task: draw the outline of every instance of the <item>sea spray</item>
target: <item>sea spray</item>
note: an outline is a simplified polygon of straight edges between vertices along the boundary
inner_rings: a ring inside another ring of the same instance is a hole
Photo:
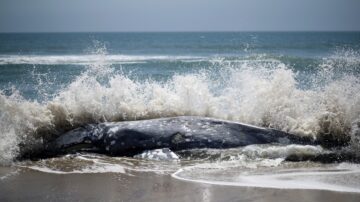
[[[92,64],[79,76],[50,99],[41,102],[26,100],[15,90],[11,95],[0,94],[0,162],[8,163],[18,156],[22,149],[34,149],[33,145],[41,144],[42,140],[59,135],[66,131],[84,124],[101,122],[145,119],[185,115],[204,116],[236,121],[273,128],[303,136],[311,136],[315,138],[327,138],[331,140],[346,141],[353,136],[352,144],[358,144],[356,132],[360,111],[360,85],[358,77],[350,71],[344,72],[340,75],[336,73],[339,64],[336,57],[326,58],[318,68],[325,70],[313,76],[313,84],[306,88],[300,85],[298,79],[298,73],[290,66],[276,59],[266,60],[255,58],[232,63],[225,60],[219,60],[215,62],[219,68],[214,71],[204,68],[194,73],[181,73],[175,74],[169,79],[165,81],[160,81],[149,79],[143,80],[131,79],[128,74],[115,71],[107,61],[106,49],[102,49],[96,53],[97,60]],[[342,56],[340,60],[348,60]]]
[[[23,149],[32,149],[31,146],[35,143],[34,140],[41,140],[41,137],[37,136],[37,132],[44,129],[48,130],[53,127],[52,122],[53,115],[45,106],[38,103],[24,100],[16,91],[10,96],[6,96],[0,93],[0,136],[1,134],[0,143],[0,163],[5,164],[9,164],[18,155],[20,150],[19,145],[23,145]]]

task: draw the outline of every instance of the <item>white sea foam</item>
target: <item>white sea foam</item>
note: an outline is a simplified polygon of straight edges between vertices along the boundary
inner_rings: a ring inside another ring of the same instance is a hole
[[[358,188],[359,184],[353,177],[359,175],[360,171],[358,170],[347,170],[343,171],[329,170],[324,169],[320,170],[311,171],[311,169],[300,171],[285,170],[274,174],[267,173],[257,174],[247,174],[241,173],[235,176],[234,175],[228,176],[223,180],[213,180],[205,179],[209,176],[204,176],[206,171],[196,172],[196,170],[192,170],[180,169],[171,176],[177,179],[200,183],[222,185],[252,187],[270,188],[285,189],[300,189],[323,190],[346,192],[354,192],[359,193],[360,189]],[[212,172],[207,175],[218,176],[221,174]],[[227,172],[223,170],[220,172]],[[225,179],[232,179],[228,181]],[[349,180],[343,180],[344,178]]]
[[[358,164],[345,163],[337,164],[323,164],[312,162],[290,162],[284,161],[287,156],[296,155],[300,156],[305,155],[312,155],[314,156],[327,151],[319,146],[301,145],[252,145],[241,148],[231,149],[222,151],[210,150],[206,150],[207,155],[213,155],[220,152],[220,160],[214,160],[206,162],[199,162],[193,165],[183,167],[172,174],[172,177],[182,180],[200,183],[233,186],[255,187],[285,189],[302,189],[325,190],[345,192],[360,192],[359,186],[360,182],[358,177],[360,173],[360,168]]]
[[[76,64],[87,65],[95,63],[99,61],[109,64],[120,64],[139,63],[149,61],[153,61],[158,60],[163,61],[165,60],[170,61],[174,60],[195,61],[201,61],[204,57],[186,56],[182,56],[160,55],[110,55],[92,54],[87,55],[0,55],[0,65],[9,64],[44,64],[48,65],[63,64]]]
[[[50,135],[65,128],[69,129],[87,123],[143,119],[187,115],[203,116],[242,122],[259,126],[270,127],[304,136],[311,136],[315,138],[333,136],[338,139],[350,137],[358,137],[354,131],[360,119],[360,83],[358,77],[351,74],[345,74],[335,79],[329,75],[329,68],[316,78],[321,80],[322,85],[306,89],[298,86],[297,79],[297,74],[280,61],[272,62],[245,62],[230,67],[226,63],[215,77],[208,70],[197,73],[177,74],[164,83],[151,80],[143,81],[132,80],[126,75],[113,72],[106,62],[109,56],[103,54],[94,64],[90,65],[88,70],[81,75],[52,99],[42,103],[25,100],[16,92],[9,97],[0,92],[0,163],[8,163],[19,154],[19,144],[32,147],[45,135]],[[106,78],[110,80],[105,84],[99,81],[99,77]],[[327,58],[324,64],[331,64]]]
[[[125,170],[125,168],[119,165],[104,163],[99,163],[86,167],[84,167],[78,170],[65,171],[61,170],[54,169],[44,166],[37,166],[39,165],[30,166],[26,167],[28,168],[42,172],[56,174],[76,174],[95,173],[126,173]]]
[[[43,172],[58,174],[87,173],[108,173],[112,172],[117,173],[140,172],[173,173],[181,167],[185,165],[187,170],[192,169],[199,170],[203,169],[207,170],[238,169],[271,168],[280,166],[288,155],[315,155],[322,151],[321,147],[315,146],[288,145],[284,146],[278,145],[254,145],[241,148],[222,150],[215,149],[197,150],[190,151],[194,156],[197,152],[206,151],[205,157],[198,159],[197,158],[183,159],[168,149],[158,149],[144,152],[135,156],[135,158],[108,157],[104,155],[90,154],[73,154],[55,158],[45,159],[37,161],[30,161],[20,162],[16,165]],[[209,160],[206,156],[210,157],[220,153],[216,159]]]
[[[150,172],[160,174],[169,174],[174,172],[179,169],[178,161],[164,161],[144,159],[134,158],[113,157],[109,157],[104,155],[90,154],[72,154],[54,158],[42,159],[38,161],[30,161],[16,162],[14,167],[26,168],[42,172],[56,174],[80,174],[103,173],[120,173],[130,175],[134,172]]]
[[[168,148],[164,148],[162,149],[148,150],[143,152],[139,154],[134,156],[135,158],[139,158],[153,160],[171,161],[174,161],[179,160],[179,157],[169,149]]]
[[[301,145],[288,145],[284,146],[276,145],[271,146],[267,145],[266,146],[262,145],[249,145],[242,150],[242,153],[247,155],[248,157],[257,158],[268,158],[272,159],[279,158],[285,158],[292,155],[301,156],[316,156],[325,152],[326,152],[321,146]]]

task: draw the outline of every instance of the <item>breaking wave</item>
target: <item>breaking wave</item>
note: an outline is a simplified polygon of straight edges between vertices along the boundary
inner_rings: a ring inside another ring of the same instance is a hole
[[[11,64],[33,64],[44,65],[67,64],[76,64],[87,65],[98,62],[100,60],[106,63],[111,64],[123,64],[144,62],[148,61],[179,60],[189,61],[202,59],[204,57],[186,56],[179,56],[157,55],[106,55],[91,54],[87,55],[0,55],[0,65]]]
[[[41,102],[24,99],[15,88],[10,96],[0,91],[0,162],[4,164],[11,163],[16,156],[24,150],[34,150],[46,139],[57,135],[83,124],[110,121],[134,120],[187,115],[212,117],[279,129],[288,132],[303,136],[311,136],[315,138],[347,139],[351,138],[354,148],[359,148],[360,93],[360,82],[358,76],[348,71],[339,71],[339,68],[346,68],[346,61],[352,65],[357,62],[357,57],[333,57],[327,58],[316,68],[316,72],[307,74],[311,82],[306,86],[299,85],[299,73],[294,71],[290,66],[278,60],[274,60],[257,62],[256,58],[250,61],[246,60],[235,65],[224,62],[220,69],[205,68],[195,73],[176,74],[166,81],[155,81],[150,78],[142,81],[130,78],[127,74],[116,71],[109,66],[109,62],[105,62],[113,56],[99,54],[96,64],[89,65],[88,69],[50,99]]]

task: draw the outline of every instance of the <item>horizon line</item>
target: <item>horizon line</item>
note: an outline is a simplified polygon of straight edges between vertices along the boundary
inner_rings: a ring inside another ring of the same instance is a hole
[[[14,31],[0,31],[0,34],[40,34],[42,33],[46,34],[57,33],[224,33],[229,32],[227,33],[236,32],[240,33],[242,32],[246,33],[247,32],[300,32],[351,32],[360,32],[360,30],[188,30],[178,31],[174,30],[148,31],[135,31],[129,30],[127,31]]]

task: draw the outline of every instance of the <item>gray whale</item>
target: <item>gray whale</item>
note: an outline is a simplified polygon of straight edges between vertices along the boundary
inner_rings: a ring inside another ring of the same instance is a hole
[[[258,127],[240,123],[201,117],[187,116],[181,116],[182,117],[163,118],[146,120],[89,124],[70,131],[51,141],[45,144],[44,148],[43,155],[48,156],[57,155],[81,151],[87,151],[107,154],[114,156],[131,156],[139,153],[143,151],[162,148],[168,148],[173,151],[183,150],[197,148],[230,148],[244,146],[252,144],[266,144],[270,143],[289,144],[317,144],[317,142],[311,138],[307,137],[301,137],[273,129]]]

